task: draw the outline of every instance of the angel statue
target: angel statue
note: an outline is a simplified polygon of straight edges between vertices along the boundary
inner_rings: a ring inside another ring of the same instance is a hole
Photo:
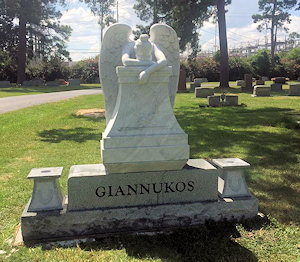
[[[146,83],[151,73],[158,70],[163,67],[167,65],[167,61],[165,55],[156,44],[150,42],[148,34],[142,34],[137,41],[128,43],[123,49],[122,60],[123,65],[128,66],[149,66],[139,74],[139,79],[141,84]],[[153,62],[153,56],[157,60]],[[131,56],[135,56],[135,58],[131,58]]]
[[[159,24],[153,25],[150,30],[150,37],[144,33],[135,41],[130,39],[132,31],[128,25],[120,24],[114,24],[107,29],[103,39],[100,55],[100,75],[105,101],[106,119],[107,125],[105,130],[102,134],[101,147],[102,162],[109,173],[120,173],[145,171],[178,170],[184,166],[189,156],[188,138],[178,123],[173,112],[173,106],[179,78],[179,46],[176,32],[170,26]]]
[[[129,38],[132,34],[132,30],[130,26],[123,24],[114,24],[108,28],[104,36],[101,48],[100,57],[100,67],[99,67],[102,86],[105,98],[106,122],[108,123],[113,113],[118,95],[118,78],[116,72],[116,67],[124,65],[127,66],[149,66],[139,74],[140,83],[145,83],[153,72],[158,70],[164,66],[172,66],[172,73],[170,77],[169,87],[169,94],[171,105],[173,106],[177,89],[180,65],[179,58],[179,46],[176,32],[169,26],[161,24],[153,24],[150,30],[150,42],[148,35],[141,35],[137,41],[133,41]]]

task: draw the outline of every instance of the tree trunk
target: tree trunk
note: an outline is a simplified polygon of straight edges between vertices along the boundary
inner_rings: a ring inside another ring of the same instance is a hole
[[[219,29],[220,55],[220,87],[223,88],[228,88],[229,86],[229,60],[228,56],[227,35],[226,30],[225,9],[225,0],[218,0],[217,3],[218,27]]]
[[[26,21],[23,15],[21,14],[19,18],[19,38],[18,57],[17,76],[17,84],[23,84],[23,82],[25,79],[25,75],[26,55]]]
[[[275,28],[275,15],[277,7],[277,1],[275,1],[273,7],[272,13],[271,30],[271,66],[273,70],[275,62],[274,56],[275,58],[275,54],[276,38],[277,32],[274,32]]]

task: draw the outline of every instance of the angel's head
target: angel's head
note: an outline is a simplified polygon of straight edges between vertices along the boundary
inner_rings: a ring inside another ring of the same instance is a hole
[[[152,54],[153,46],[151,42],[149,40],[149,36],[146,34],[141,34],[139,38],[135,43],[134,50],[135,50],[136,58],[141,61],[152,61]]]

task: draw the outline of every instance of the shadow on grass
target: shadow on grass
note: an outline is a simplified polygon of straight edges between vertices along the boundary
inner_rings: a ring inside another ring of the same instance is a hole
[[[59,143],[63,141],[72,141],[80,143],[82,143],[88,140],[94,140],[99,141],[100,137],[99,136],[99,130],[91,128],[87,128],[79,127],[78,128],[66,129],[57,129],[45,130],[38,133],[38,134],[41,138],[41,141],[51,143]]]
[[[254,177],[248,175],[247,180],[250,188],[263,198],[259,198],[261,211],[267,214],[271,214],[281,222],[286,223],[294,223],[299,224],[300,214],[299,205],[300,207],[299,190],[300,181],[298,157],[300,153],[300,129],[294,129],[286,127],[286,118],[291,109],[265,108],[258,109],[238,108],[200,108],[197,110],[186,107],[176,111],[177,120],[189,136],[189,143],[191,150],[191,158],[215,158],[238,157],[241,155],[247,155],[246,161],[251,164],[251,168],[248,173],[254,172]]]
[[[236,228],[236,222],[226,222],[228,221],[218,222],[208,221],[204,225],[187,229],[178,229],[169,233],[147,234],[121,234],[117,236],[98,238],[93,242],[87,242],[79,244],[80,249],[88,252],[93,251],[120,250],[125,249],[128,256],[138,259],[160,259],[165,262],[186,261],[241,261],[254,262],[258,261],[257,257],[249,250],[233,240],[241,236]],[[245,229],[250,231],[254,229],[259,229],[269,223],[268,219],[258,217],[251,220],[246,220],[241,222]],[[57,245],[43,245],[43,250],[57,248]]]

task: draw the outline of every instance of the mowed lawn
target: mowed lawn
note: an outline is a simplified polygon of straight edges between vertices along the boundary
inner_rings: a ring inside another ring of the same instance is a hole
[[[124,235],[102,239],[65,248],[61,247],[12,247],[11,242],[20,220],[20,216],[31,195],[33,183],[25,178],[33,167],[64,166],[63,176],[60,180],[65,193],[67,192],[67,178],[70,165],[101,163],[99,139],[105,127],[105,118],[95,119],[74,116],[78,109],[104,108],[103,95],[84,96],[57,103],[47,104],[0,115],[0,250],[4,250],[7,254],[0,254],[0,261],[169,261],[284,261],[295,262],[300,260],[300,147],[300,131],[298,122],[300,113],[300,97],[287,97],[285,91],[276,93],[271,97],[251,97],[251,94],[239,94],[239,102],[244,105],[237,107],[209,108],[205,107],[206,99],[197,99],[190,93],[177,95],[174,110],[177,118],[182,127],[189,136],[189,143],[191,147],[191,158],[239,157],[250,163],[251,167],[246,176],[250,190],[259,200],[259,209],[267,218],[243,223],[233,226],[229,223],[217,224],[211,223],[198,228],[178,230],[168,235],[147,236],[143,235],[134,236]],[[238,93],[238,89],[234,89],[229,92]]]
[[[0,88],[0,98],[4,97],[13,96],[27,95],[36,94],[49,93],[56,92],[69,91],[73,90],[86,89],[99,88],[102,86],[99,84],[82,84],[79,86],[62,86],[64,85],[58,86],[41,86],[23,87],[19,87],[15,85],[9,88]]]

